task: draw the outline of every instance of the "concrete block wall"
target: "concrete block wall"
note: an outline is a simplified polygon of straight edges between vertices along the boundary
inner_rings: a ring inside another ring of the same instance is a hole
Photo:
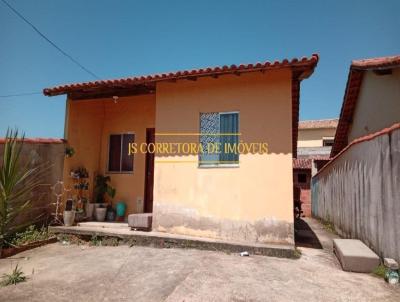
[[[338,233],[347,238],[360,239],[381,257],[393,258],[400,262],[400,202],[400,123],[393,127],[354,142],[338,156],[312,178],[312,214],[333,223]]]
[[[23,146],[21,156],[21,166],[28,165],[34,167],[40,164],[47,163],[51,165],[51,166],[43,179],[42,183],[32,194],[32,208],[22,216],[18,217],[17,223],[35,222],[39,216],[45,219],[53,210],[51,203],[55,203],[55,197],[52,193],[51,188],[58,180],[62,180],[63,174],[63,168],[65,149],[65,141],[60,139],[26,139]],[[4,144],[4,139],[0,139],[0,162],[3,162]]]

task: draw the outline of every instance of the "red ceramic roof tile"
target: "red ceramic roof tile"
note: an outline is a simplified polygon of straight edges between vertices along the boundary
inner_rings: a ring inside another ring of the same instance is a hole
[[[293,162],[293,169],[311,169],[311,167],[312,159],[297,158],[296,160],[294,157]]]
[[[333,157],[346,147],[348,143],[348,134],[355,109],[364,73],[366,70],[398,68],[400,67],[400,55],[395,56],[390,56],[359,60],[352,61],[349,72],[343,103],[334,141],[331,152],[331,157]]]
[[[281,61],[276,61],[272,63],[268,61],[262,63],[250,64],[245,64],[217,67],[212,67],[189,70],[143,76],[138,76],[126,78],[101,81],[95,81],[62,85],[44,89],[43,92],[45,96],[52,96],[59,95],[90,88],[93,89],[108,87],[123,83],[133,85],[137,85],[161,81],[170,80],[186,79],[189,77],[201,77],[229,73],[236,71],[243,72],[291,67],[302,67],[308,70],[311,74],[318,62],[319,58],[317,54],[313,54],[310,58],[304,57],[300,60],[296,58],[291,60],[285,59]]]
[[[391,56],[374,58],[357,60],[352,61],[352,67],[355,68],[361,68],[370,69],[384,67],[394,67],[395,65],[399,65],[400,67],[400,55],[396,55],[398,56]]]

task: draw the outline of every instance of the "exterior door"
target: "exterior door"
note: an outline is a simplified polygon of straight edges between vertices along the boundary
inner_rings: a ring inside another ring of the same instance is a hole
[[[154,177],[154,153],[146,152],[145,169],[145,185],[144,208],[144,213],[152,213],[153,209],[153,199]],[[155,143],[155,128],[146,128],[146,144]]]

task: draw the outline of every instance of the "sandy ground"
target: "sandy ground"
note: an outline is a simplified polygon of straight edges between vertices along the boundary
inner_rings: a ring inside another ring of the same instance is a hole
[[[300,248],[303,256],[296,260],[259,256],[241,257],[236,254],[185,249],[161,249],[135,246],[99,247],[53,244],[25,252],[10,258],[0,260],[0,274],[10,271],[17,263],[29,277],[28,281],[17,285],[0,288],[0,301],[179,301],[400,301],[400,286],[391,287],[380,279],[371,275],[344,272],[330,250],[329,237],[325,236],[325,249]]]

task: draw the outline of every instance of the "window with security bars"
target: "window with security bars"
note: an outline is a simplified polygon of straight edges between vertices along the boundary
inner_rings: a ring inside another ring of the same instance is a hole
[[[205,166],[234,165],[239,163],[239,155],[236,149],[239,139],[239,112],[210,112],[208,113],[200,113],[200,143],[204,152],[199,154],[199,166]],[[215,147],[219,146],[218,153]],[[227,148],[228,145],[233,148]]]
[[[129,144],[134,142],[135,136],[131,133],[124,133],[122,134],[111,134],[109,138],[109,149],[108,168],[108,172],[117,173],[126,173],[133,172],[134,166],[134,161],[133,154],[129,154]]]

